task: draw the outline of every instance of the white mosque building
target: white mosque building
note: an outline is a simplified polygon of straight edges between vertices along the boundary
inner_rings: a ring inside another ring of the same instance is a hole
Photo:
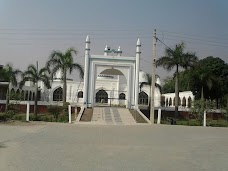
[[[87,35],[86,42],[85,53],[84,80],[79,81],[67,80],[67,94],[66,101],[75,106],[93,107],[96,106],[120,106],[132,109],[136,109],[149,106],[150,96],[150,86],[143,86],[141,91],[139,87],[142,82],[146,82],[144,72],[140,70],[141,43],[139,39],[136,44],[136,56],[123,56],[120,47],[116,50],[112,49],[106,45],[103,55],[94,55],[90,54],[90,39]],[[39,84],[40,91],[39,96],[39,104],[61,104],[62,100],[63,84],[61,79],[62,77],[60,70],[56,75],[53,81],[50,89],[47,89],[41,81]],[[175,94],[173,93],[164,94],[162,95],[159,88],[155,87],[154,107],[173,107],[174,105]],[[31,83],[27,82],[23,89],[16,87],[10,86],[10,90],[24,95],[23,102],[34,100],[34,89]],[[191,107],[192,101],[194,98],[192,92],[180,92],[180,106],[187,108]],[[0,87],[0,103],[4,103],[4,96],[5,96]],[[157,78],[156,83],[161,84],[160,78]]]

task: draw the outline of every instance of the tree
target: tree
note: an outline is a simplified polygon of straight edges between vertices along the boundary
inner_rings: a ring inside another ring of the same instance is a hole
[[[195,68],[191,70],[190,74],[188,74],[191,83],[190,84],[191,92],[192,90],[196,98],[197,99],[203,99],[212,100],[216,101],[216,105],[218,109],[220,103],[220,107],[226,105],[226,104],[225,100],[228,93],[228,87],[225,85],[228,85],[228,66],[224,61],[217,57],[215,58],[210,56],[199,61]]]
[[[9,102],[10,96],[10,91],[9,89],[10,85],[15,86],[17,86],[18,83],[17,78],[22,72],[20,70],[16,69],[15,70],[11,64],[7,64],[2,70],[1,68],[0,75],[0,80],[2,81],[9,82],[9,85],[7,89],[6,98],[6,106],[5,111],[9,110],[8,109]]]
[[[47,63],[47,67],[51,70],[51,74],[52,78],[57,72],[57,71],[61,70],[62,74],[63,86],[63,103],[67,102],[66,101],[66,95],[67,87],[66,83],[67,79],[67,73],[68,71],[70,75],[74,69],[77,69],[79,71],[81,79],[82,78],[83,78],[84,73],[83,68],[80,64],[76,63],[74,63],[73,54],[77,55],[77,51],[75,49],[71,48],[70,48],[64,53],[63,53],[59,51],[53,51],[50,56],[49,60]]]
[[[195,54],[196,53],[186,52],[185,54],[184,49],[185,48],[184,43],[180,43],[175,46],[176,47],[172,49],[167,47],[165,50],[165,56],[161,57],[157,60],[157,66],[163,66],[163,68],[169,71],[175,68],[175,74],[174,72],[175,82],[175,117],[179,116],[178,115],[178,109],[179,91],[179,69],[182,68],[187,69],[193,67],[194,65],[198,60],[198,59]]]
[[[32,64],[28,66],[27,70],[23,73],[23,78],[21,82],[20,83],[20,87],[22,87],[25,83],[26,81],[30,81],[34,83],[35,87],[35,91],[34,106],[34,114],[37,119],[37,111],[38,95],[38,82],[41,81],[42,81],[47,88],[50,88],[50,79],[47,74],[48,70],[47,68],[41,68],[39,71],[38,66],[38,61],[36,66]]]

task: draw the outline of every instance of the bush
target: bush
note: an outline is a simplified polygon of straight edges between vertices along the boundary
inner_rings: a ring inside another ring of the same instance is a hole
[[[59,116],[61,113],[63,109],[63,107],[61,106],[53,105],[49,105],[51,106],[47,106],[49,107],[47,108],[49,113],[53,115],[54,116],[56,121],[57,121]]]
[[[207,122],[207,126],[216,127],[228,127],[228,122],[224,120],[208,120]]]
[[[64,114],[61,114],[59,117],[58,122],[66,122],[64,123],[68,122],[68,116]]]
[[[63,114],[67,115],[68,113],[68,106],[71,104],[69,102],[65,102],[64,104],[63,102],[63,108],[62,106],[63,110]]]

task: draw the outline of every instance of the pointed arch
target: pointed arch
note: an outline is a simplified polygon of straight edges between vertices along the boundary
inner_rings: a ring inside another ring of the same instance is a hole
[[[120,101],[121,100],[125,100],[126,99],[126,95],[124,93],[120,93],[119,96]]]
[[[79,91],[77,96],[79,97],[77,98],[83,98],[83,91]]]
[[[108,103],[108,95],[106,91],[102,89],[100,90],[96,93],[96,102],[98,103],[102,102],[103,103]]]
[[[29,95],[29,101],[33,100],[32,99],[32,92],[30,90]]]
[[[63,89],[60,87],[58,88],[55,90],[54,89],[53,96],[53,101],[63,101]]]
[[[30,92],[26,91],[25,98],[26,101],[30,100],[29,99],[29,93]]]
[[[138,104],[143,105],[148,105],[148,101],[149,103],[148,99],[148,95],[143,91],[139,93],[139,95]]]
[[[172,98],[170,96],[169,101],[169,106],[172,106],[173,102],[172,104]]]
[[[183,97],[182,102],[182,106],[185,107],[186,107],[186,99],[187,98]]]
[[[188,102],[188,108],[191,108],[192,106],[192,99],[189,95]]]

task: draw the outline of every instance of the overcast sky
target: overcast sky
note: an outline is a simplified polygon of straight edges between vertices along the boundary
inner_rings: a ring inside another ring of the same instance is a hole
[[[157,37],[163,41],[166,45],[172,47],[183,40],[186,44],[186,51],[195,52],[200,59],[209,56],[217,56],[228,62],[228,0],[171,0],[139,0],[54,0],[0,0],[0,64],[12,63],[14,67],[24,70],[30,64],[38,60],[41,66],[44,66],[52,50],[59,50],[64,51],[70,47],[74,47],[79,51],[75,61],[84,65],[84,44],[87,33],[91,36],[91,54],[102,54],[106,44],[115,49],[120,45],[124,56],[135,56],[135,49],[137,38],[141,39],[142,46],[141,69],[146,72],[151,72],[152,40],[153,31],[156,27],[158,33]],[[164,53],[164,45],[158,42],[157,51],[157,58],[161,57]],[[164,78],[171,74],[160,68],[156,72]],[[74,73],[72,77],[76,78],[78,74]]]

